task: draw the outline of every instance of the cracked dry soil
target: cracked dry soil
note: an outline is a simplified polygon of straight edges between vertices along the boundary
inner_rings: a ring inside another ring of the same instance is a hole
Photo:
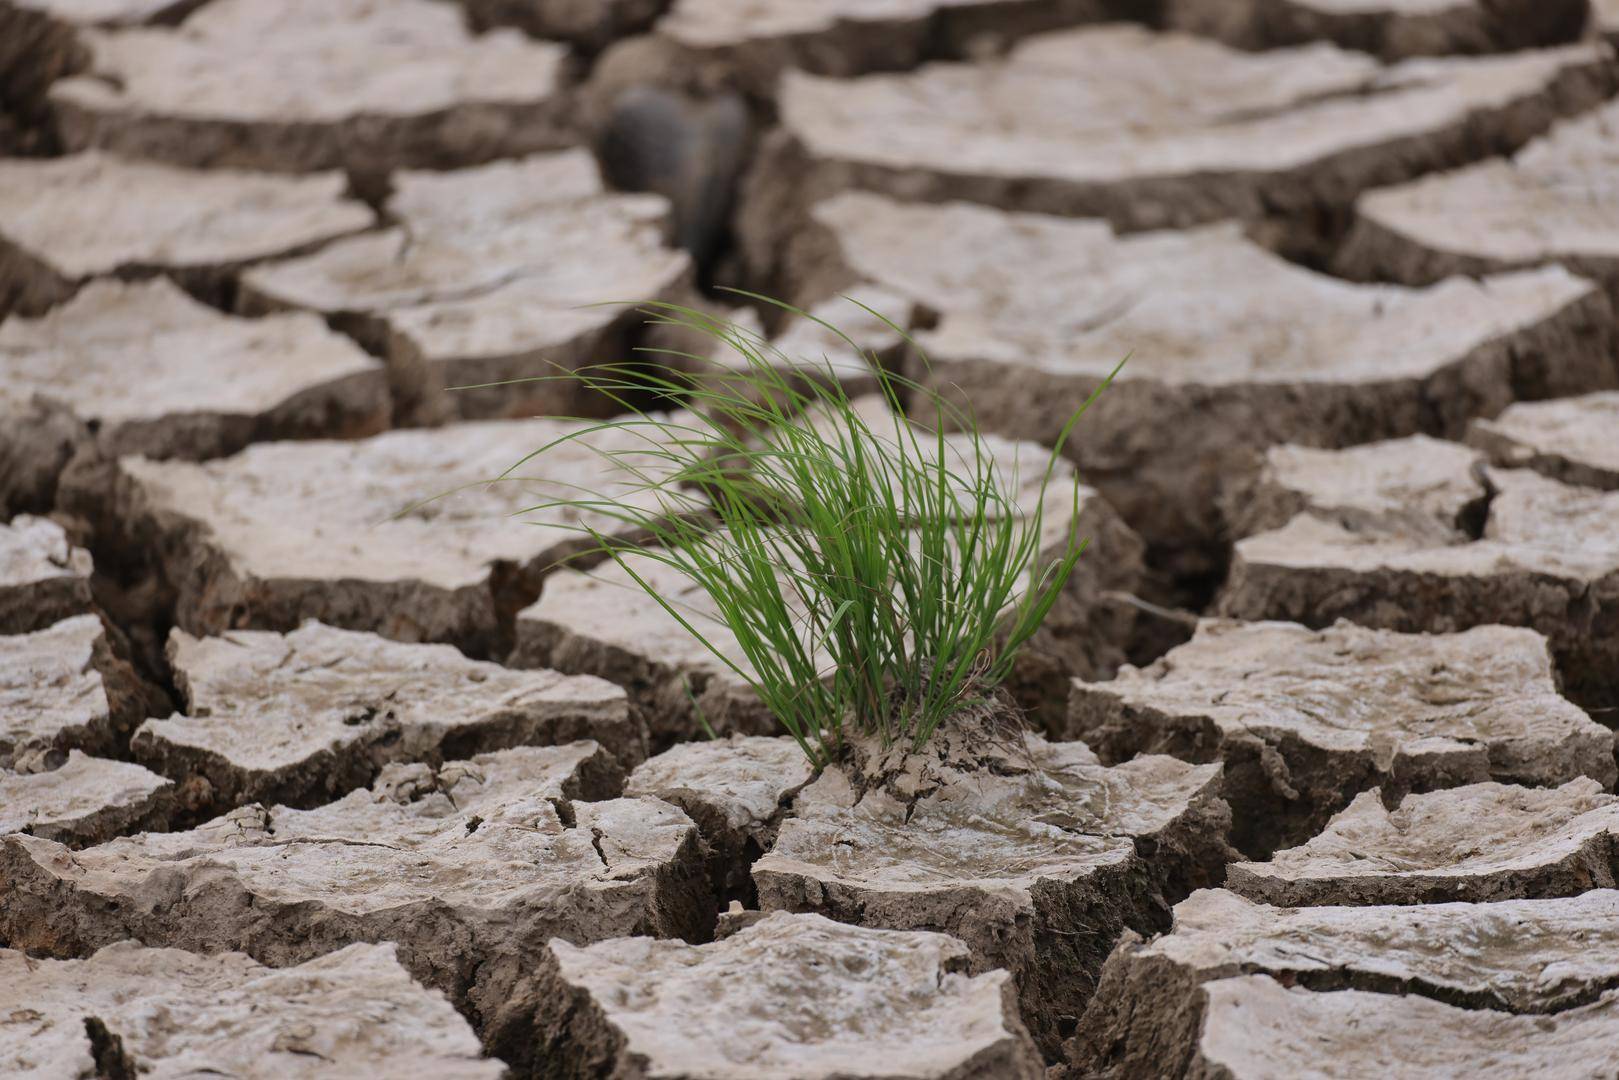
[[[186,1076],[654,1080],[1267,1080],[1280,1077],[1609,1077],[1618,1058],[1619,730],[1619,6],[1608,0],[345,0],[0,0],[0,1075],[38,1080]],[[611,299],[691,303],[738,320],[861,396],[885,365],[970,408],[1004,462],[1016,509],[1093,542],[1000,698],[963,709],[924,749],[857,741],[816,771],[752,693],[612,567],[562,561],[582,545],[511,516],[564,491],[633,491],[635,462],[574,447],[485,482],[537,447],[622,407],[543,375],[689,344]],[[1064,447],[1064,505],[1035,506],[1028,468],[1125,354],[1132,358]],[[771,294],[851,331],[851,343],[722,287]]]

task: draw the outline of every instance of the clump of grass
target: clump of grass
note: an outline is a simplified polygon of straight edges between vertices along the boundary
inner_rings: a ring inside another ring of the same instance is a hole
[[[628,542],[581,523],[549,524],[584,534],[715,657],[747,682],[817,767],[837,759],[850,729],[879,738],[885,748],[902,739],[919,748],[954,711],[980,700],[1007,677],[1016,653],[1048,615],[1087,544],[1071,526],[1059,550],[1042,556],[1043,510],[1064,443],[1096,395],[1076,407],[1049,455],[1033,508],[1021,508],[971,414],[922,385],[871,363],[889,415],[869,418],[855,405],[826,360],[785,357],[750,329],[678,305],[655,304],[644,309],[651,321],[712,342],[735,358],[729,365],[692,353],[663,350],[662,362],[604,364],[545,378],[574,379],[619,404],[621,416],[581,426],[514,464],[507,476],[566,441],[590,445],[591,435],[607,430],[638,435],[630,450],[597,450],[636,479],[629,493],[614,497],[588,491],[549,500],[519,513],[562,510],[604,515],[643,539]],[[636,568],[642,557],[678,570],[704,592],[747,659],[742,665],[713,643],[711,619],[666,596]],[[926,433],[908,422],[901,402],[923,400],[944,423]],[[644,405],[648,389],[684,410],[658,413]],[[818,319],[856,355],[862,350],[845,335]]]

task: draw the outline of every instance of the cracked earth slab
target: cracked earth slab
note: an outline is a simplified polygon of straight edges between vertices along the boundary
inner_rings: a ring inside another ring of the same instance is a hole
[[[297,964],[356,942],[394,942],[411,976],[443,992],[477,1023],[491,1053],[523,1052],[529,1019],[513,991],[552,937],[579,943],[638,934],[700,938],[712,928],[713,908],[696,828],[677,808],[653,799],[613,798],[623,779],[615,761],[594,743],[511,749],[433,768],[423,764],[387,766],[372,787],[313,810],[247,805],[189,832],[139,835],[74,852],[37,837],[9,837],[0,842],[0,936],[16,947],[55,957],[78,956],[122,938],[195,951],[240,950],[275,968]]]
[[[512,518],[520,510],[583,490],[641,500],[654,509],[652,496],[627,490],[637,482],[626,466],[646,444],[642,432],[602,432],[554,447],[499,484],[493,480],[555,439],[584,430],[580,422],[539,419],[469,423],[431,430],[401,430],[351,442],[318,441],[257,444],[230,458],[202,463],[122,458],[110,482],[95,476],[64,496],[127,549],[148,552],[178,596],[175,623],[195,636],[246,628],[292,631],[310,617],[344,629],[367,630],[401,641],[447,641],[478,657],[504,650],[504,612],[534,596],[540,578],[557,560],[592,543],[553,525],[585,524],[614,535],[620,524],[596,513],[578,517],[558,508]]]
[[[1236,818],[1235,843],[1245,851],[1263,852],[1308,839],[1356,793],[1376,785],[1390,794],[1493,780],[1551,786],[1585,775],[1611,787],[1616,778],[1613,734],[1561,695],[1546,638],[1532,630],[1487,625],[1451,635],[1403,634],[1338,623],[1320,632],[1292,623],[1203,620],[1192,639],[1145,668],[1125,667],[1112,682],[1073,681],[1067,736],[1083,740],[1108,761],[1126,760],[1140,753],[1167,753],[1193,761],[1223,760],[1226,796]]]
[[[517,668],[546,668],[594,675],[624,687],[646,718],[654,748],[699,735],[703,722],[719,733],[763,734],[778,731],[778,723],[747,682],[694,638],[615,561],[588,572],[562,569],[546,578],[538,601],[517,613],[514,649],[504,663]],[[628,552],[623,559],[646,584],[677,605],[688,619],[700,614],[704,636],[730,660],[747,664],[746,656],[734,634],[718,619],[718,609],[693,579],[653,558]]]
[[[89,61],[89,53],[80,40],[80,31],[146,25],[171,25],[177,23],[208,0],[0,0],[0,99],[6,111],[21,112],[29,119],[39,122],[47,90],[57,79],[82,71]]]
[[[19,634],[45,629],[72,616],[90,613],[93,605],[90,584],[93,565],[89,551],[73,545],[60,525],[48,519],[22,515],[0,526],[0,635]]]
[[[88,756],[72,749],[58,766],[55,762],[57,754],[37,755],[21,764],[26,768],[40,767],[38,772],[0,769],[0,834],[25,833],[73,847],[102,842],[124,832],[165,826],[174,810],[175,784],[136,764]]]
[[[1331,450],[1288,444],[1271,447],[1246,471],[1230,478],[1220,494],[1220,509],[1226,533],[1239,539],[1281,527],[1302,513],[1370,532],[1399,532],[1444,543],[1460,543],[1480,528],[1491,496],[1482,469],[1485,460],[1476,449],[1450,441],[1417,435]]]
[[[415,985],[388,945],[354,945],[287,970],[270,969],[237,952],[206,956],[124,942],[110,945],[84,960],[32,960],[20,951],[0,950],[0,1056],[0,1070],[13,1077],[45,1079],[73,1076],[272,1076],[289,1080],[344,1075],[430,1075],[448,1080],[496,1080],[504,1073],[502,1063],[481,1058],[477,1037],[440,994]]]
[[[1607,392],[1551,401],[1514,404],[1493,420],[1474,420],[1468,431],[1468,442],[1486,452],[1495,464],[1508,468],[1525,467],[1567,484],[1619,491],[1619,392]]]
[[[285,314],[254,320],[230,317],[193,300],[169,280],[158,278],[139,282],[95,281],[37,320],[13,318],[0,325],[0,360],[7,368],[1,395],[44,403],[33,407],[63,409],[65,425],[85,424],[75,442],[112,456],[127,454],[196,460],[230,455],[251,442],[283,438],[356,437],[377,433],[388,426],[392,408],[382,365],[311,314]],[[48,439],[36,445],[26,432],[11,440],[20,467],[43,473],[60,457],[57,445]]]
[[[1590,11],[1586,0],[1556,0],[1550,4],[1533,0],[1247,0],[1170,0],[1161,18],[1168,28],[1208,36],[1243,49],[1265,49],[1324,41],[1391,60],[1420,56],[1493,53],[1563,44],[1580,38]]]
[[[290,309],[312,311],[336,320],[388,361],[397,388],[408,407],[432,420],[454,412],[469,417],[534,414],[595,415],[605,407],[576,382],[554,379],[559,371],[628,360],[640,317],[626,302],[685,300],[691,290],[691,264],[686,254],[664,244],[669,205],[660,196],[607,193],[590,155],[582,149],[445,173],[408,172],[397,176],[386,210],[394,226],[328,246],[314,254],[257,267],[244,274],[238,306],[250,313]],[[548,380],[510,386],[485,385],[524,378]],[[444,393],[448,386],[482,387]]]
[[[292,0],[267,7],[252,0],[212,0],[178,26],[86,31],[81,37],[91,56],[86,71],[55,82],[48,94],[62,140],[70,150],[94,148],[191,167],[234,167],[296,172],[341,168],[376,176],[401,167],[449,167],[568,145],[566,49],[507,30],[474,36],[466,29],[458,6],[421,0]]]
[[[71,748],[93,753],[115,752],[145,715],[148,689],[125,662],[115,655],[100,618],[92,613],[70,617],[38,631],[0,636],[0,767],[33,772],[58,760]]]
[[[1619,185],[1613,180],[1619,165],[1619,104],[1611,104],[1559,124],[1509,158],[1495,159],[1367,192],[1355,202],[1355,219],[1336,257],[1336,270],[1349,275],[1420,283],[1455,274],[1480,274],[1556,261],[1603,283],[1619,297]]]
[[[1528,1017],[1462,1009],[1429,1000],[1355,991],[1320,993],[1285,986],[1261,975],[1215,981],[1201,988],[1207,1018],[1185,1076],[1199,1080],[1245,1080],[1306,1076],[1343,1080],[1371,1075],[1397,1075],[1415,1080],[1441,1080],[1459,1075],[1533,1076],[1559,1080],[1594,1080],[1606,1074],[1619,1046],[1619,994],[1553,1017]]]
[[[176,23],[206,0],[0,0],[0,147],[7,146],[8,122],[21,120],[24,128],[16,145],[23,149],[37,151],[50,146],[49,138],[41,139],[39,129],[49,124],[44,102],[50,85],[58,79],[81,71],[89,63],[89,55],[78,34],[82,29]]]
[[[392,762],[440,763],[516,746],[561,744],[591,738],[627,768],[644,758],[644,733],[631,716],[624,691],[600,679],[544,671],[516,672],[491,663],[469,660],[452,646],[395,643],[373,634],[336,629],[311,621],[288,634],[241,630],[199,640],[177,629],[171,633],[167,654],[183,700],[183,711],[165,719],[148,719],[133,736],[133,757],[160,773],[205,789],[194,793],[198,801],[224,809],[250,801],[311,806],[369,784],[380,768]]]
[[[6,0],[6,5],[12,9],[37,11],[72,25],[84,27],[105,27],[176,23],[209,0]]]
[[[1171,228],[1218,220],[1344,208],[1362,191],[1514,149],[1558,119],[1601,104],[1619,85],[1608,47],[1596,43],[1477,59],[1421,59],[1385,68],[1371,57],[1322,44],[1260,53],[1241,52],[1204,39],[1119,24],[1042,35],[1022,42],[1004,59],[975,64],[933,64],[914,73],[835,79],[794,72],[783,77],[779,98],[782,131],[769,144],[746,185],[738,226],[745,256],[757,275],[775,269],[780,247],[816,201],[855,188],[926,202],[961,200],[1040,213],[1103,218],[1124,229]]]
[[[1461,436],[1469,417],[1494,414],[1519,398],[1588,392],[1616,385],[1611,309],[1601,289],[1556,267],[1417,289],[1347,283],[1291,264],[1247,239],[1236,225],[1120,236],[1100,222],[1011,213],[960,204],[928,207],[852,192],[819,204],[800,247],[790,295],[799,300],[840,291],[861,299],[874,287],[873,306],[896,321],[923,312],[913,336],[928,359],[906,373],[932,390],[968,402],[984,429],[1052,444],[1077,407],[1129,356],[1124,368],[1075,428],[1065,451],[1148,542],[1183,552],[1189,561],[1220,532],[1213,505],[1227,478],[1247,470],[1251,453],[1282,442],[1337,446],[1423,431]]]
[[[1400,907],[1313,907],[1282,909],[1257,904],[1224,890],[1197,891],[1175,908],[1174,930],[1148,943],[1129,937],[1109,957],[1099,988],[1067,1049],[1076,1072],[1118,1080],[1183,1075],[1205,1021],[1205,984],[1241,975],[1267,975],[1285,985],[1323,992],[1349,989],[1438,1001],[1462,1008],[1518,1014],[1555,1014],[1590,1003],[1619,986],[1619,968],[1612,945],[1619,937],[1619,893],[1602,889],[1569,898],[1503,901],[1489,904],[1447,903]]]
[[[745,308],[715,311],[711,317],[729,324],[753,354],[750,359],[733,346],[717,343],[712,337],[682,328],[655,327],[648,337],[653,346],[701,358],[697,373],[711,372],[718,388],[731,395],[749,393],[735,379],[764,364],[796,391],[813,398],[817,387],[840,386],[844,394],[866,411],[884,398],[880,370],[901,371],[907,343],[901,329],[914,324],[919,317],[914,303],[897,293],[873,287],[862,289],[858,303],[841,296],[810,305],[802,313],[784,312],[784,324],[772,335],[766,331],[756,310]],[[888,384],[903,405],[910,397],[906,387]]]
[[[795,795],[814,777],[815,771],[803,749],[791,738],[733,735],[726,739],[679,743],[636,767],[626,782],[625,795],[658,797],[679,807],[696,823],[709,850],[716,893],[720,898],[752,899],[751,867],[758,857],[773,846],[778,829]]]
[[[1619,700],[1619,493],[1564,485],[1529,471],[1488,469],[1482,475],[1492,493],[1477,536],[1438,521],[1416,526],[1415,516],[1341,517],[1306,493],[1312,504],[1280,527],[1236,541],[1229,576],[1215,607],[1218,614],[1245,620],[1280,619],[1321,627],[1343,618],[1362,625],[1408,632],[1449,632],[1492,623],[1533,628],[1547,636],[1572,699],[1600,711]],[[1304,488],[1333,489],[1317,472],[1302,479]],[[1361,477],[1361,488],[1376,491],[1381,481],[1376,474]],[[1396,448],[1386,448],[1377,460],[1387,462]]]
[[[294,254],[371,226],[374,214],[364,205],[344,197],[345,179],[335,172],[293,178],[232,170],[193,171],[92,152],[57,158],[0,160],[0,313],[37,314],[71,296],[88,279],[100,276],[140,277],[160,272],[201,288],[218,290],[245,264],[273,256]]]
[[[781,729],[745,680],[700,643],[615,562],[587,572],[564,570],[547,577],[539,599],[517,615],[515,647],[507,663],[598,675],[627,688],[646,714],[655,746],[699,734],[698,713],[717,731],[750,734],[773,733]],[[1042,559],[1050,559],[1065,547],[1071,527],[1092,540],[1042,627],[1020,652],[1008,683],[1019,702],[1047,721],[1060,723],[1072,675],[1109,673],[1123,662],[1131,615],[1105,599],[1103,593],[1136,590],[1142,577],[1142,543],[1100,496],[1081,486],[1077,519],[1074,514],[1072,470],[1063,462],[1046,492],[1041,542]],[[718,610],[694,580],[656,559],[632,553],[625,557],[645,582],[676,603],[687,618],[698,618],[708,641],[745,672],[752,668],[737,638],[718,619]],[[1040,501],[1040,481],[1050,452],[1033,443],[985,436],[984,452],[1004,481],[1001,491],[1026,514],[1033,514]],[[971,445],[947,435],[947,453],[971,454]],[[887,421],[872,420],[871,431],[883,438]],[[862,410],[882,406],[863,398]]]
[[[997,763],[974,773],[953,769],[948,756],[960,752],[950,732],[940,732],[920,753],[899,757],[898,770],[887,783],[859,788],[861,773],[832,768],[798,794],[771,850],[752,866],[762,910],[812,911],[862,926],[948,932],[969,945],[974,972],[1005,967],[1016,981],[1023,1019],[1046,1053],[1056,1054],[1064,1027],[1080,1014],[1108,952],[1123,929],[1160,927],[1174,898],[1219,879],[1225,858],[1229,811],[1218,795],[1221,768],[1152,755],[1104,768],[1082,743],[1050,743],[1031,733],[1019,744],[988,748],[970,741],[968,753],[989,753]]]
[[[539,996],[546,1004],[544,1048],[559,1077],[655,1076],[678,1080],[729,1078],[756,1080],[960,1080],[972,1077],[1040,1080],[1045,1065],[1017,1014],[1015,992],[1004,970],[970,976],[967,947],[945,934],[878,930],[838,924],[815,914],[772,913],[722,941],[697,946],[645,938],[617,939],[580,948],[556,941],[539,978]]]
[[[641,33],[654,22],[667,6],[668,0],[592,0],[583,4],[570,0],[460,0],[473,28],[480,31],[503,26],[517,27],[533,38],[567,42],[588,50],[600,50],[618,39]]]
[[[1376,790],[1361,793],[1316,836],[1301,846],[1277,852],[1269,862],[1241,862],[1230,865],[1226,887],[1252,900],[1285,906],[1411,904],[1572,896],[1593,888],[1614,888],[1619,867],[1615,837],[1619,829],[1619,797],[1606,793],[1600,783],[1585,777],[1548,790],[1488,782],[1406,797],[1395,810],[1387,809]]]
[[[651,41],[633,43],[621,58],[609,55],[609,64],[624,63],[633,54],[642,71],[673,72],[687,85],[703,89],[733,85],[755,95],[772,96],[785,71],[796,70],[841,77],[914,68],[925,61],[946,57],[986,56],[1004,51],[1014,43],[1035,34],[1126,15],[1131,5],[1120,0],[842,0],[805,4],[781,0],[675,0],[653,28]]]

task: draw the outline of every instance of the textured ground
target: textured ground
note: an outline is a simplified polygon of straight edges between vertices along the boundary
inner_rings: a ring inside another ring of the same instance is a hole
[[[179,1075],[958,1080],[1611,1077],[1619,1046],[1619,90],[1619,3],[1594,0],[0,0],[0,1074],[41,1079]],[[733,315],[862,393],[885,363],[970,406],[1008,463],[1019,514],[1035,510],[1028,466],[1124,356],[1131,359],[1064,447],[1084,495],[1045,516],[1053,541],[1072,523],[1093,542],[1010,685],[1036,729],[1015,740],[965,738],[813,772],[736,672],[700,649],[617,568],[555,565],[581,545],[510,516],[560,493],[630,487],[634,473],[577,443],[481,484],[617,404],[543,376],[677,342],[616,301],[696,302]],[[809,320],[743,304],[726,286],[772,293],[847,327],[865,358]]]

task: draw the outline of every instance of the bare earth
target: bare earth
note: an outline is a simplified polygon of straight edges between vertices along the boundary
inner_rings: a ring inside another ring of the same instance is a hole
[[[1619,0],[0,0],[0,1075],[29,1078],[440,1076],[457,1080],[1450,1080],[1453,1076],[1610,1080],[1619,1047]],[[641,484],[673,435],[598,426],[635,408],[686,424],[701,401],[659,392],[674,369],[716,387],[739,370],[731,350],[659,323],[663,303],[730,318],[792,385],[838,384],[870,424],[959,454],[964,424],[981,428],[1008,514],[1039,523],[1043,560],[1077,534],[1090,544],[999,694],[970,693],[926,745],[853,732],[819,768],[762,703],[753,662],[702,590],[644,551],[621,519],[559,500],[610,494],[709,527],[709,490],[676,507]],[[636,581],[659,587],[715,647],[709,651]],[[610,392],[570,376],[627,361]]]

